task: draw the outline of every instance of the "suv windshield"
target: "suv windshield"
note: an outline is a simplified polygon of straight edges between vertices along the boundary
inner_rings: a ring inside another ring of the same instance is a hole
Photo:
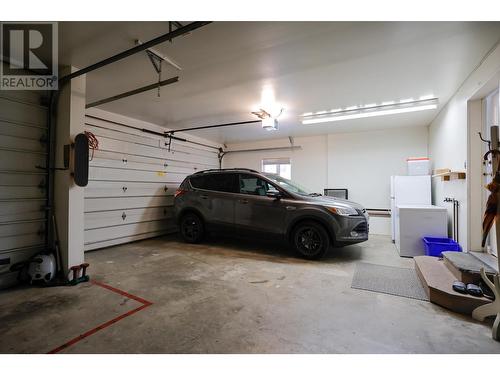
[[[288,179],[282,177],[276,174],[267,174],[266,172],[265,176],[274,182],[281,187],[290,192],[306,196],[318,196],[322,194],[312,192],[296,183]]]

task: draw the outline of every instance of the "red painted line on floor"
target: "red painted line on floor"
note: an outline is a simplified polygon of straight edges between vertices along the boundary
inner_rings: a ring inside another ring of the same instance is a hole
[[[152,303],[148,301],[137,296],[133,295],[121,290],[106,284],[96,281],[92,281],[90,282],[94,284],[102,287],[109,290],[126,297],[130,299],[132,299],[143,304],[148,305],[152,304]]]
[[[149,307],[153,303],[146,300],[128,293],[119,289],[113,287],[96,281],[91,281],[91,283],[109,290],[126,297],[134,300],[143,304],[138,307],[108,321],[76,337],[56,348],[51,350],[46,354],[55,354],[71,346],[95,333],[105,328],[106,328],[119,321],[144,309],[144,308]]]

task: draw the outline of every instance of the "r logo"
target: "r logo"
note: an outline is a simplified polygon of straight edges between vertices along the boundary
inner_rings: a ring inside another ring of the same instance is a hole
[[[9,90],[44,89],[57,89],[57,24],[49,22],[31,23],[19,23],[5,22],[1,24],[1,44],[2,60],[5,62],[1,64],[0,88]]]

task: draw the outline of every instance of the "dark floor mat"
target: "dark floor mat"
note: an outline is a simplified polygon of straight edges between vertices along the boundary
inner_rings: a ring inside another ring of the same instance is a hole
[[[414,268],[403,268],[379,265],[361,262],[357,263],[351,286],[351,288],[371,291],[421,300],[428,301],[429,300]]]

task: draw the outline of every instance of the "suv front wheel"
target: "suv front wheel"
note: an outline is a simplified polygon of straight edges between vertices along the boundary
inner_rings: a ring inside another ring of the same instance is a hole
[[[318,223],[311,221],[305,222],[297,225],[292,234],[292,244],[296,252],[301,256],[307,259],[315,260],[323,257],[328,250],[330,245],[330,240],[327,231]]]
[[[182,237],[186,242],[191,243],[199,243],[203,239],[204,231],[204,227],[202,219],[196,214],[192,213],[187,213],[181,217],[180,223],[180,232]]]

